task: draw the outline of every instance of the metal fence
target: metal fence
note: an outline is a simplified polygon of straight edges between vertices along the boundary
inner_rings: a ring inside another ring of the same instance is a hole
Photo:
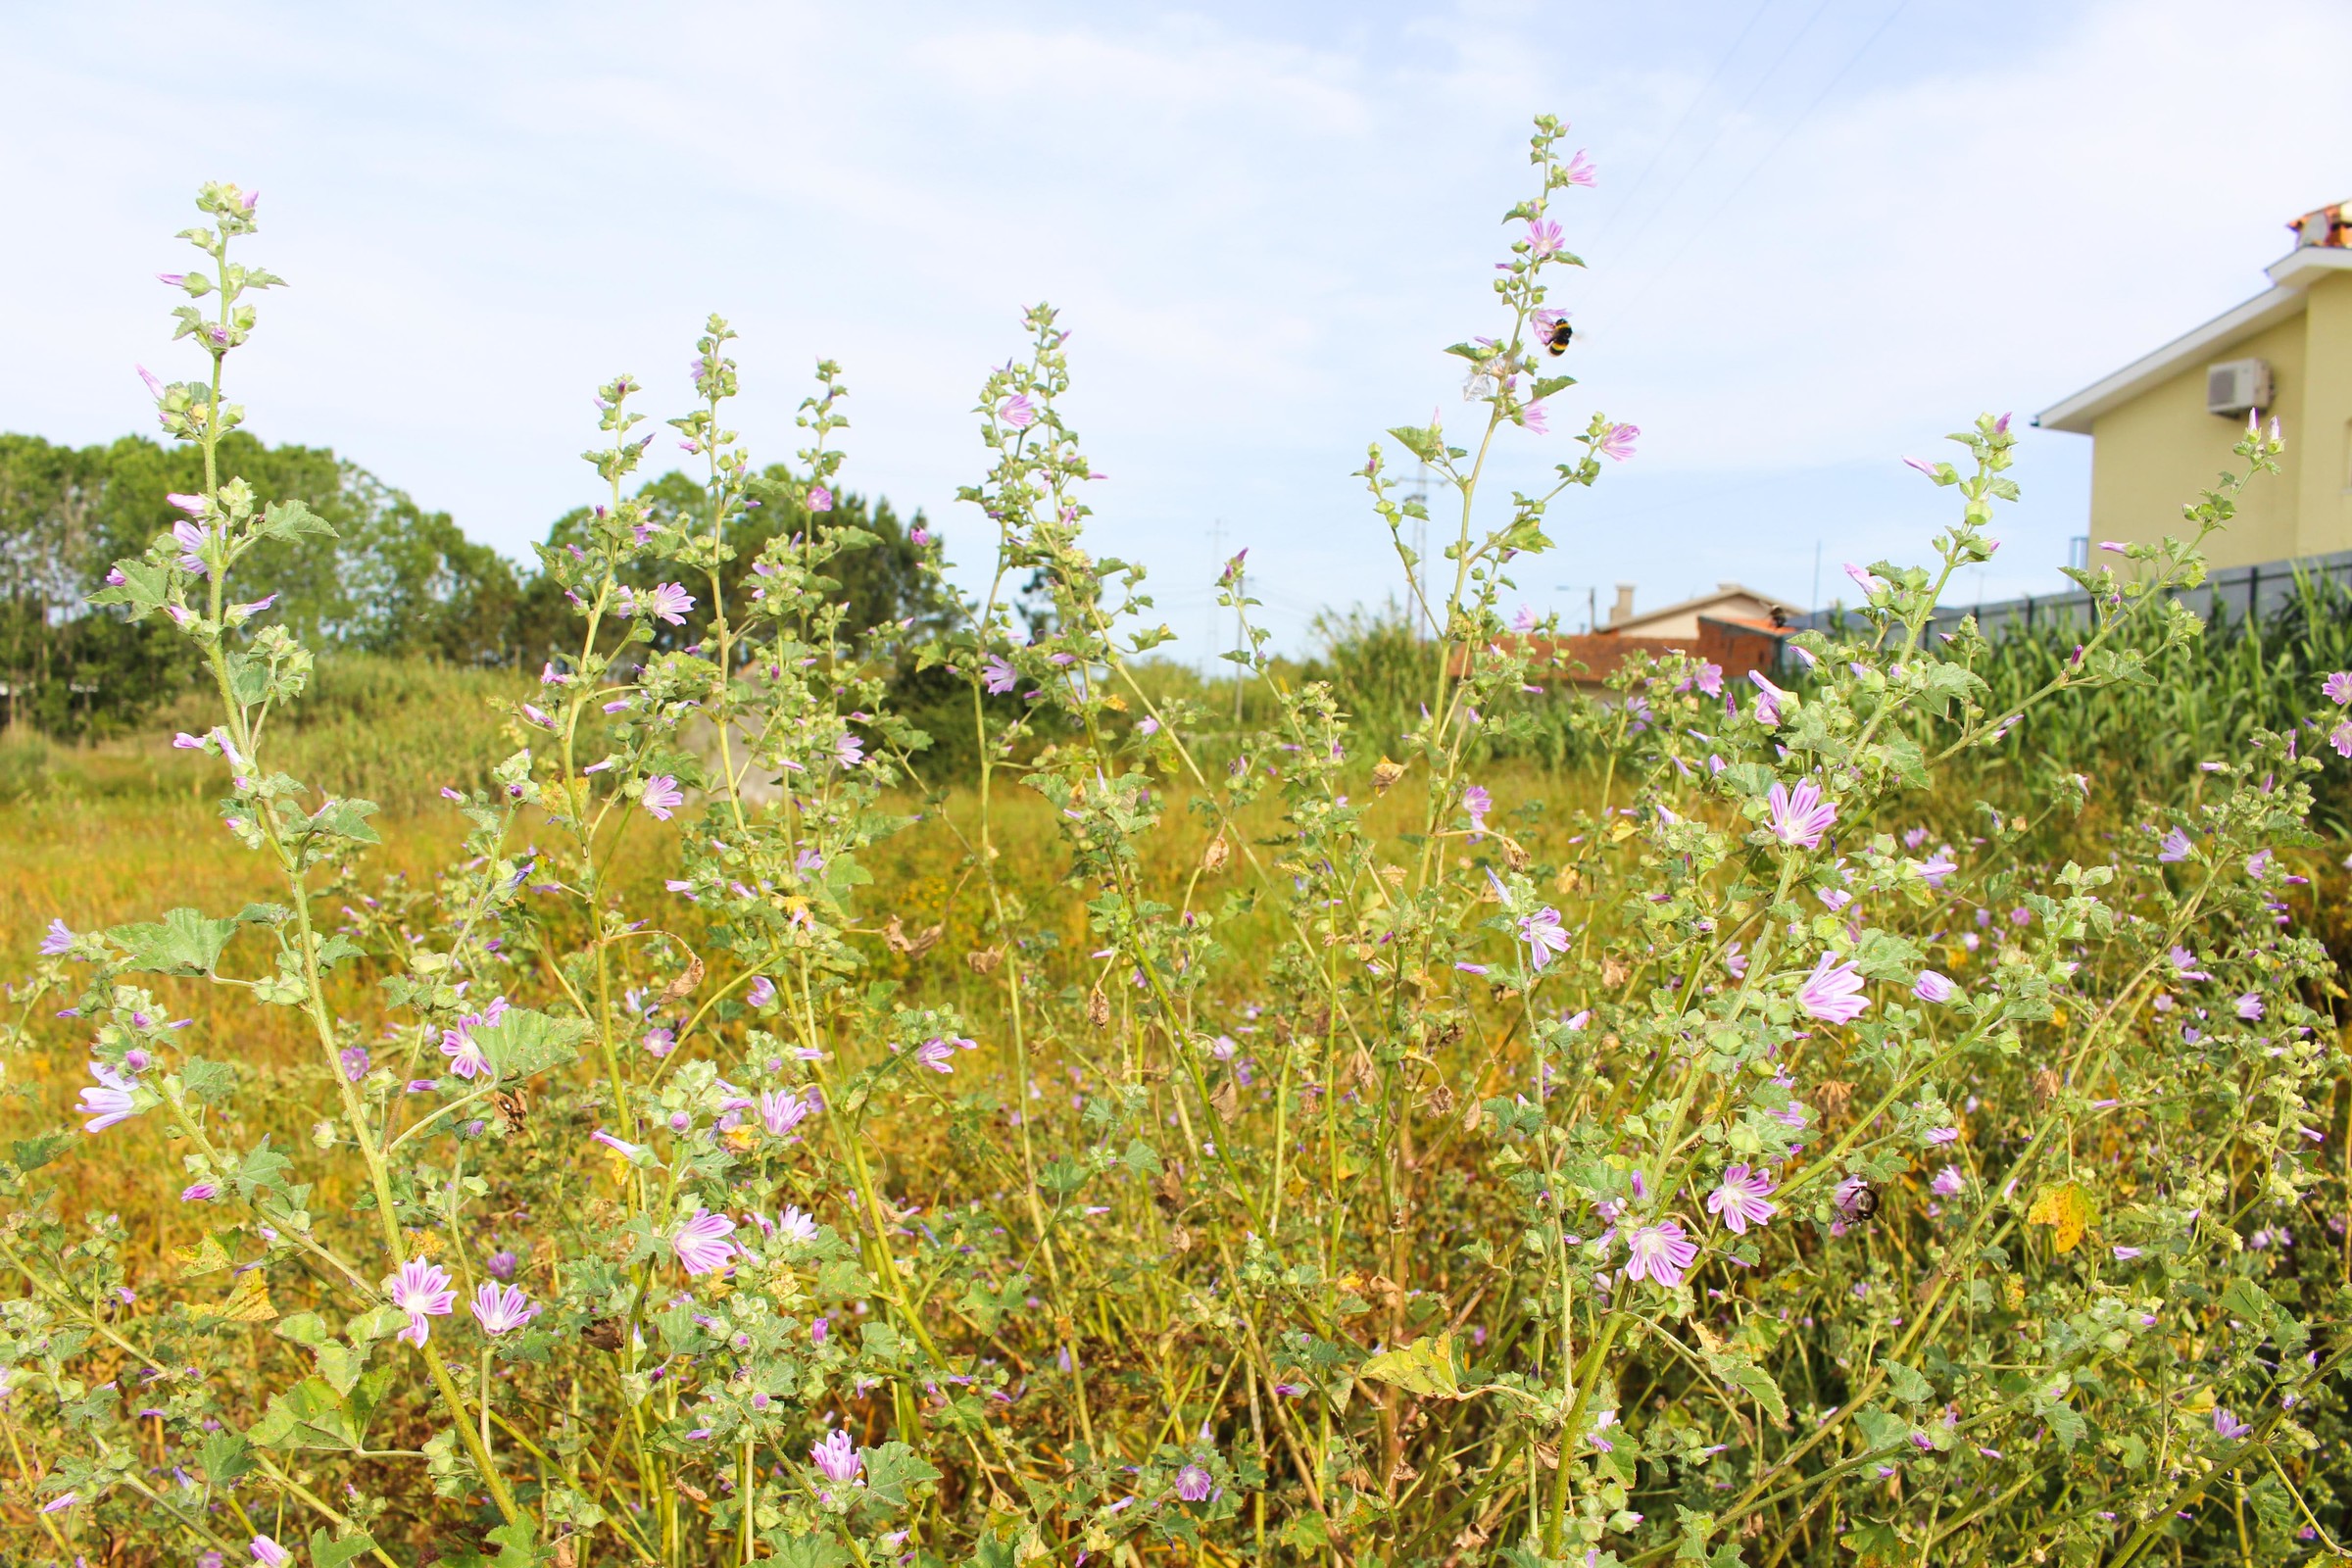
[[[2198,588],[2179,591],[2173,596],[2208,621],[2215,618],[2217,608],[2232,619],[2273,614],[2297,597],[2305,580],[2327,581],[2352,589],[2352,550],[2304,558],[2215,569]],[[1951,628],[1973,613],[1984,635],[1994,638],[2014,629],[2027,631],[2067,622],[2086,624],[2090,621],[2090,596],[2078,588],[2061,592],[1989,603],[1938,605],[1933,624],[1939,628]],[[1851,612],[1842,607],[1834,607],[1791,618],[1792,629],[1833,629],[1838,618]]]

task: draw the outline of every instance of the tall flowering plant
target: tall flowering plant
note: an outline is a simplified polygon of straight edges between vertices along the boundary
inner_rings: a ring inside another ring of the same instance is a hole
[[[704,471],[700,510],[649,509],[627,486],[658,434],[627,375],[598,393],[600,506],[541,558],[578,618],[512,717],[516,749],[486,791],[449,794],[464,840],[437,884],[352,900],[377,813],[275,768],[272,727],[312,665],[238,572],[254,543],[326,526],[218,472],[224,365],[255,329],[252,194],[207,186],[180,319],[208,373],[155,390],[165,428],[204,451],[208,485],[104,597],[180,625],[212,671],[220,721],[177,743],[226,766],[220,821],[276,878],[271,901],[46,938],[14,1050],[75,1044],[82,1127],[36,1128],[1,1160],[0,1407],[18,1475],[0,1504],[32,1554],[276,1563],[1016,1563],[1044,1558],[1548,1564],[2284,1560],[2335,1546],[2347,1268],[2333,965],[2305,934],[2312,759],[2284,734],[2210,762],[2190,803],[2099,835],[2086,780],[1967,808],[1937,786],[1957,759],[2030,746],[2037,707],[2147,676],[2139,619],[2196,634],[2171,598],[2281,442],[2257,426],[2181,535],[2082,578],[2099,611],[2074,662],[2025,704],[1991,705],[1982,637],[1928,633],[1951,575],[1989,557],[2015,438],[1987,416],[1922,471],[1961,503],[1929,566],[1854,566],[1867,608],[1743,681],[1693,658],[1629,662],[1603,702],[1554,694],[1549,625],[1504,609],[1559,500],[1634,455],[1639,431],[1601,415],[1555,438],[1566,202],[1594,172],[1547,118],[1531,140],[1536,194],[1508,213],[1494,333],[1455,344],[1469,416],[1389,432],[1443,482],[1448,571],[1412,558],[1404,523],[1430,520],[1375,444],[1360,475],[1417,594],[1428,702],[1400,735],[1360,735],[1342,690],[1285,684],[1256,627],[1241,657],[1273,691],[1269,725],[1225,743],[1159,678],[1143,569],[1087,549],[1097,475],[1066,418],[1067,334],[1046,306],[975,403],[989,468],[962,496],[993,536],[994,564],[947,630],[845,625],[838,564],[873,537],[834,517],[843,375],[820,364],[795,465],[758,471],[729,420],[732,329],[710,319],[672,439]],[[148,1219],[74,1215],[57,1173],[139,1148],[183,1167],[141,1171],[196,1239],[159,1258]],[[1603,760],[1546,803],[1488,759],[1545,703],[1567,704]],[[901,667],[956,683],[974,772],[950,788],[913,771],[930,738],[890,709]],[[308,1064],[243,1061],[222,1001],[300,1018]],[[1566,441],[1548,487],[1490,506],[1485,467],[1506,443]],[[933,891],[894,870],[911,845],[953,867]],[[735,523],[761,509],[784,522],[748,562]],[[672,651],[654,632],[701,612],[706,630]],[[1250,625],[1240,557],[1218,590]],[[2352,674],[2314,697],[2334,725]]]

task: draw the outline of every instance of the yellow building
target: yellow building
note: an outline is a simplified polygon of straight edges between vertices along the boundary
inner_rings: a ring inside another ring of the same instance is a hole
[[[2043,428],[2089,434],[2094,442],[2089,535],[2092,540],[2147,541],[2185,531],[2180,510],[2224,470],[2242,467],[2230,454],[2251,412],[2279,420],[2286,440],[2281,475],[2249,487],[2236,521],[2208,544],[2208,556],[2218,567],[2266,564],[2352,550],[2352,220],[2349,203],[2313,212],[2295,222],[2296,249],[2266,270],[2273,286],[2257,297],[2052,407],[2034,421]]]

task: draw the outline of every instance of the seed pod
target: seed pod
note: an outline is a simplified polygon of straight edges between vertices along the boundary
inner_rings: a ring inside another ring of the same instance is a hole
[[[1831,1079],[1823,1081],[1816,1086],[1815,1093],[1827,1115],[1834,1116],[1841,1113],[1852,1094],[1852,1084],[1841,1080]]]
[[[890,950],[911,957],[919,957],[936,946],[944,933],[944,925],[936,924],[922,929],[910,936],[906,932],[900,916],[894,914],[887,921],[884,930],[885,943]]]
[[[686,969],[666,986],[661,995],[660,1002],[663,1004],[676,1003],[691,995],[700,986],[705,974],[705,966],[702,960],[697,956],[691,958]]]
[[[1106,1028],[1110,1020],[1111,1010],[1109,999],[1102,987],[1098,986],[1089,993],[1086,1009],[1088,1022],[1097,1029]]]

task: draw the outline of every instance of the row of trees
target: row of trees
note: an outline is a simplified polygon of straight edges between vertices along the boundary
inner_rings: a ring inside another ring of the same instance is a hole
[[[112,560],[137,554],[181,515],[167,497],[202,489],[201,456],[136,435],[79,449],[29,435],[0,433],[0,677],[7,720],[65,737],[122,729],[182,689],[193,670],[184,642],[160,623],[135,624],[86,604]],[[404,492],[323,447],[272,446],[237,431],[220,444],[222,475],[244,477],[264,501],[299,499],[334,526],[336,537],[266,542],[239,572],[242,588],[278,594],[271,612],[315,648],[432,659],[461,664],[528,667],[576,639],[573,611],[551,578],[466,537],[447,513],[425,511]],[[936,586],[918,569],[919,550],[887,501],[844,495],[825,521],[858,525],[876,536],[877,546],[844,558],[843,588],[856,627],[945,612]],[[746,559],[777,532],[808,526],[808,517],[788,504],[773,504],[733,528],[731,542]],[[642,494],[659,514],[692,516],[705,503],[701,484],[675,471],[649,481]],[[563,547],[590,515],[584,508],[556,520],[542,549]],[[667,640],[691,644],[707,622],[708,607],[699,604],[684,627],[663,627]]]

